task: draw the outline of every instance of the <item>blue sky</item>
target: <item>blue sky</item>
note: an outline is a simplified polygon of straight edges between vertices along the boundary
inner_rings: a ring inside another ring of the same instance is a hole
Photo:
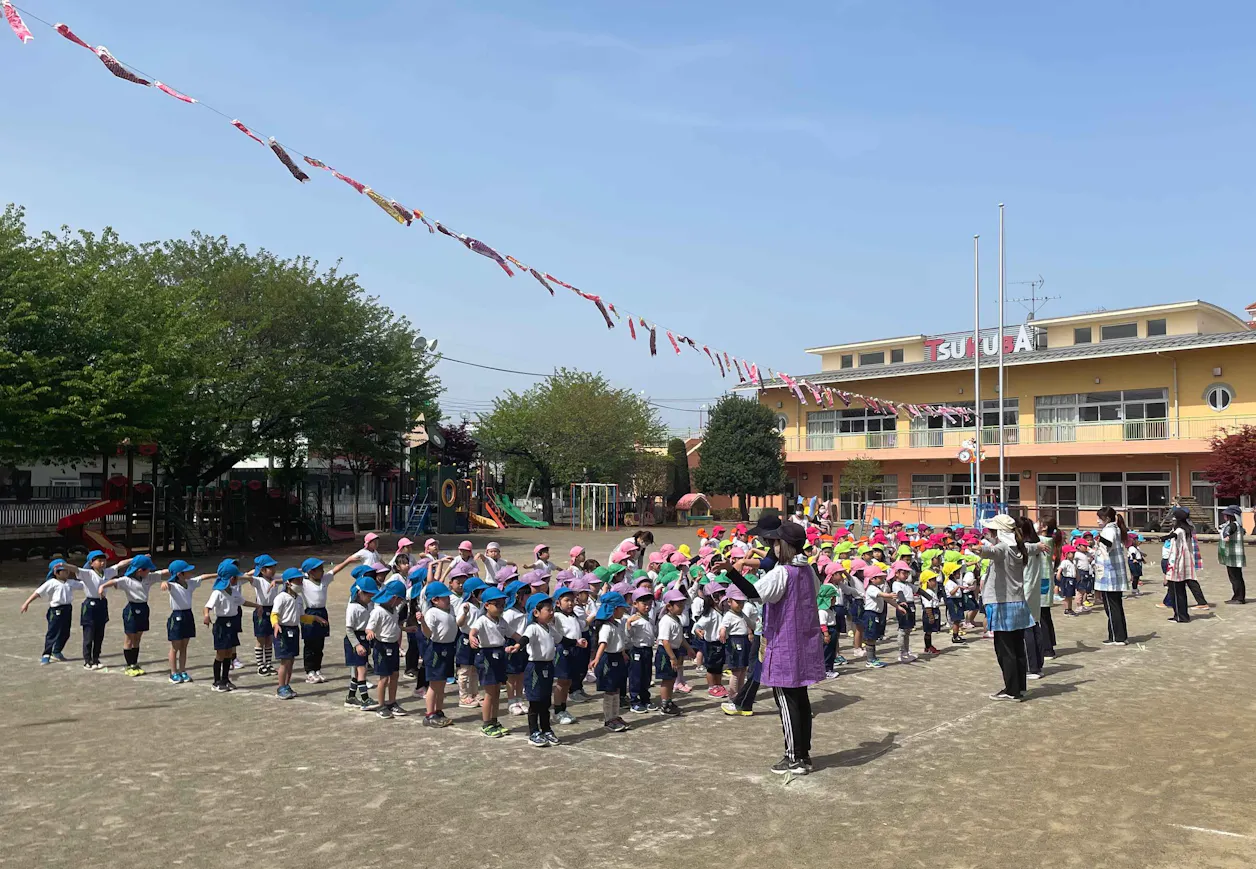
[[[1046,277],[1047,315],[1200,297],[1236,311],[1256,299],[1249,259],[1254,231],[1252,6],[1226,2],[1191,10],[1179,3],[812,2],[456,3],[409,2],[265,4],[229,0],[211,4],[22,0],[18,5],[49,21],[65,21],[88,42],[398,199],[565,280],[764,366],[805,374],[818,366],[801,348],[840,341],[964,328],[971,320],[971,237],[981,233],[987,322],[994,309],[998,201],[1007,202],[1009,282]],[[0,127],[0,198],[25,204],[32,228],[113,226],[134,241],[205,231],[287,255],[308,254],[358,273],[368,289],[411,318],[452,357],[531,372],[569,366],[601,370],[614,382],[686,411],[663,411],[670,426],[697,425],[696,406],[728,386],[702,357],[661,350],[655,359],[621,327],[608,334],[595,308],[567,292],[552,300],[532,279],[512,279],[449,239],[394,225],[368,200],[323,172],[298,186],[271,155],[212,113],[115,79],[89,54],[31,20],[36,41],[25,46],[0,32],[4,122]],[[445,363],[446,402],[456,415],[530,379]]]

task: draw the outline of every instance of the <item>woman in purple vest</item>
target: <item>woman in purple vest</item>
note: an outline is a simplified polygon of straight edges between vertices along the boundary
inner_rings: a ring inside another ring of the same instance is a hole
[[[776,564],[752,584],[726,562],[717,567],[726,571],[728,579],[751,598],[763,601],[763,642],[761,683],[772,688],[780,714],[785,743],[785,756],[770,769],[777,774],[807,775],[813,768],[811,758],[812,715],[807,686],[824,680],[823,649],[817,603],[818,579],[802,552],[806,539],[805,528],[793,522],[783,522],[776,528],[761,531],[757,536],[771,545]]]

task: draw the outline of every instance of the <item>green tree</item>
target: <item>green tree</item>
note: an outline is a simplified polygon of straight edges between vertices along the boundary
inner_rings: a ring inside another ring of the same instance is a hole
[[[528,465],[535,473],[543,502],[544,520],[554,522],[552,493],[554,486],[576,481],[628,483],[639,446],[659,443],[665,434],[653,408],[629,390],[613,388],[601,375],[563,368],[521,394],[510,390],[495,400],[492,411],[481,418],[476,434],[486,455],[507,460],[508,477]]]
[[[848,461],[842,466],[840,474],[840,491],[857,498],[858,512],[861,523],[863,522],[865,507],[868,501],[870,490],[881,483],[883,476],[883,469],[879,462],[865,456],[859,456]]]
[[[674,507],[680,498],[691,491],[690,473],[687,450],[684,439],[672,438],[668,443],[668,454],[672,461],[670,477],[666,494],[666,500],[669,506]]]
[[[784,439],[775,428],[775,419],[771,410],[758,402],[734,396],[724,396],[713,408],[700,452],[700,461],[692,476],[697,489],[707,494],[736,495],[741,519],[748,520],[747,496],[765,496],[780,492],[786,484],[783,454]]]

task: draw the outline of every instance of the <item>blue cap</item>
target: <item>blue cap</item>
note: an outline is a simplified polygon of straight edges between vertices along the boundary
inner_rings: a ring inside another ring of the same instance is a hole
[[[553,600],[549,595],[542,593],[535,593],[528,597],[526,604],[527,618],[530,623],[533,619],[533,614],[536,608],[542,604],[548,602],[552,604]]]
[[[353,584],[350,589],[350,597],[355,597],[357,593],[362,592],[367,594],[373,596],[379,591],[379,587],[374,578],[369,576],[361,579]]]
[[[514,607],[516,603],[518,592],[522,589],[527,587],[527,584],[519,580],[514,580],[506,584],[504,590],[507,600],[507,607]]]
[[[463,593],[464,599],[469,599],[471,595],[488,587],[486,583],[477,576],[473,576],[464,582]]]
[[[428,568],[426,564],[420,564],[409,569],[408,577],[412,583],[423,583],[427,581],[428,575]]]
[[[451,589],[443,582],[437,581],[431,583],[426,586],[426,593],[428,602],[443,597],[452,597]]]
[[[284,582],[293,582],[303,580],[305,575],[303,571],[299,568],[293,567],[284,570],[281,577]]]
[[[142,554],[134,557],[125,572],[125,576],[131,576],[140,570],[157,570],[156,566],[151,557],[145,554]]]
[[[53,578],[55,572],[59,567],[68,565],[64,559],[57,558],[50,561],[48,566],[48,570],[46,578],[49,579]]]
[[[360,565],[355,567],[351,571],[351,576],[356,580],[368,575],[373,575],[374,571],[373,568],[367,565]],[[303,564],[301,570],[305,569]]]
[[[552,594],[552,600],[557,601],[562,595],[574,595],[575,591],[566,585],[559,585],[554,590]]]
[[[176,559],[169,564],[167,570],[173,576],[181,573],[190,572],[195,570],[195,566],[181,559]]]
[[[494,587],[488,587],[483,593],[481,597],[482,602],[486,603],[496,601],[505,601],[507,596],[504,592]]]
[[[96,558],[103,558],[107,557],[105,551],[98,549],[96,549],[89,552],[86,557],[85,563],[89,563]]]
[[[268,567],[277,566],[278,562],[269,555],[267,554],[262,554],[255,557],[254,561],[254,565],[258,570]]]
[[[407,590],[403,582],[399,580],[393,580],[386,583],[378,592],[373,595],[373,600],[378,603],[383,603],[394,598],[405,598]]]
[[[606,621],[612,618],[616,609],[621,608],[627,608],[627,601],[621,593],[617,592],[609,592],[601,598],[599,608],[595,617],[598,621]]]
[[[407,597],[412,600],[419,599],[422,595],[424,586],[420,583],[415,583],[410,586],[407,595]]]
[[[302,571],[308,574],[316,568],[324,566],[327,562],[322,559],[311,557],[306,559],[301,563],[300,568]]]
[[[240,575],[238,564],[236,558],[225,558],[219,564],[217,568],[217,572],[219,576],[229,575],[230,576],[236,576]],[[236,573],[230,573],[233,569]]]

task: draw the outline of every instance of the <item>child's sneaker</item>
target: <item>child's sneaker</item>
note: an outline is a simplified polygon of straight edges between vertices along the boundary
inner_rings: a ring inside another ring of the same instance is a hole
[[[231,669],[234,670],[240,669],[244,667],[244,664],[237,658],[232,660]]]
[[[286,685],[277,689],[277,695],[279,698],[284,700],[293,699],[297,696],[295,691],[290,686]]]
[[[564,725],[571,725],[576,723],[576,719],[565,709],[556,714],[555,720],[557,724]]]
[[[232,692],[238,688],[228,678],[221,683],[225,691]]]
[[[843,656],[839,654],[835,657],[834,662],[834,666],[842,666],[850,662]]]
[[[371,711],[377,712],[383,708],[383,704],[382,704],[376,700],[372,700],[368,697],[362,697],[360,700],[360,708],[364,711],[372,712]]]
[[[317,683],[324,683],[328,680],[322,675],[321,670],[316,670],[313,675],[314,675]]]
[[[727,715],[734,716],[750,716],[753,714],[752,710],[745,710],[738,708],[734,702],[724,702],[720,707],[722,712]]]
[[[719,684],[708,689],[708,695],[715,698],[724,698],[728,697],[728,690]]]
[[[604,728],[612,732],[620,733],[628,731],[630,729],[628,724],[621,719],[617,718],[604,723]]]
[[[660,710],[661,714],[669,716],[678,716],[682,714],[682,711],[678,705],[671,701],[668,701],[661,706]]]
[[[993,631],[986,630],[982,635],[982,639],[993,639],[994,635]]]
[[[915,659],[913,655],[903,654],[898,657],[898,662],[901,664],[906,664],[910,663]]]
[[[445,718],[438,713],[430,715],[425,715],[423,723],[426,727],[440,728],[448,726],[453,723],[449,719]]]
[[[393,712],[389,706],[383,705],[376,710],[377,717],[381,719],[391,720],[393,717]]]
[[[179,673],[180,681],[184,683],[192,683],[193,679],[188,672],[184,671]]]
[[[459,699],[459,707],[464,708],[478,708],[480,704],[478,697],[464,697]]]
[[[42,665],[47,665],[51,663],[51,657],[48,655],[41,655],[39,662]]]
[[[408,716],[409,712],[397,703],[390,704],[390,708],[394,716],[399,717],[404,717]]]
[[[518,716],[526,714],[527,710],[523,703],[518,701],[514,701],[509,704],[508,710],[511,715]]]
[[[552,730],[548,731],[545,731],[541,734],[546,741],[548,745],[555,746],[561,744],[561,740],[556,736]]]
[[[216,693],[221,693],[226,691],[221,682],[214,682],[212,685],[211,690]]]
[[[884,662],[878,659],[871,659],[865,663],[865,668],[872,669],[879,669],[887,666]]]
[[[490,738],[499,738],[505,735],[501,730],[500,726],[490,723],[482,725],[481,731],[483,735]]]
[[[866,649],[858,648],[852,653],[852,657],[856,660],[862,659],[866,658],[867,653]]]
[[[928,654],[935,655],[940,654],[939,650],[933,646],[928,646],[925,650]]]
[[[837,670],[826,671],[825,680],[831,680],[839,678],[840,674]]]
[[[318,680],[315,676],[314,672],[311,671],[306,674],[305,679],[306,684],[316,684]]]
[[[530,746],[538,748],[549,748],[549,743],[541,732],[535,732],[530,734],[528,740]]]
[[[693,688],[686,682],[677,682],[674,686],[675,690],[683,694],[690,694]]]
[[[52,657],[55,661],[60,662],[64,662],[68,659],[61,653],[57,652],[52,653]]]
[[[181,674],[175,673],[171,673],[169,676],[170,683],[175,684],[182,684]]]
[[[345,708],[358,711],[362,710],[363,704],[355,694],[350,693],[345,699],[343,704]]]

